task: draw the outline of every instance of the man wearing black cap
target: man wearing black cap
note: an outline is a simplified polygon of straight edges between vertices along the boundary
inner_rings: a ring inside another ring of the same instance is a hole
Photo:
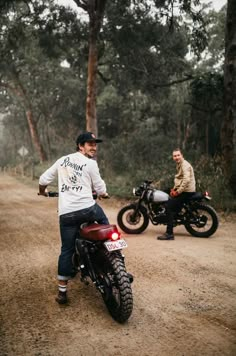
[[[95,221],[101,224],[110,224],[102,208],[94,201],[92,192],[95,191],[99,197],[108,197],[105,183],[100,175],[97,163],[93,158],[96,153],[97,143],[103,142],[101,139],[97,139],[93,133],[89,132],[84,132],[78,136],[76,141],[77,147],[77,152],[64,156],[59,159],[47,170],[40,176],[39,183],[39,195],[47,196],[48,194],[46,190],[47,186],[58,176],[58,188],[59,192],[58,207],[61,241],[61,252],[58,262],[58,281],[59,289],[56,301],[60,304],[67,303],[67,284],[73,273],[72,257],[74,252],[75,239],[78,228],[82,223]]]

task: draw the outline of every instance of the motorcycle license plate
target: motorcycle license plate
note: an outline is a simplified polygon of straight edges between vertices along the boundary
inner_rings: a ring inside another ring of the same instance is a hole
[[[121,239],[120,240],[114,241],[108,241],[104,242],[104,244],[106,248],[109,252],[122,249],[128,247],[128,246],[125,240]]]

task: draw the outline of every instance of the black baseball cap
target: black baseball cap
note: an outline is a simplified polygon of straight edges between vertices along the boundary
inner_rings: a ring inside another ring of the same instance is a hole
[[[91,132],[85,132],[81,134],[77,137],[76,142],[77,146],[78,144],[82,144],[86,142],[94,142],[99,143],[104,142],[100,139],[96,138],[96,136]]]

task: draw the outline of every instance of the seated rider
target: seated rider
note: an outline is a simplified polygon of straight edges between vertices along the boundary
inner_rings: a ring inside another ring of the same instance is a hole
[[[158,240],[174,240],[173,227],[173,221],[175,213],[181,209],[182,204],[187,200],[194,194],[196,190],[196,186],[194,172],[193,168],[189,162],[185,160],[181,151],[179,148],[175,148],[172,155],[173,159],[176,163],[176,170],[177,172],[175,176],[174,182],[174,186],[169,193],[172,199],[168,199],[166,211],[167,215],[167,227],[166,232],[162,235],[157,237]]]

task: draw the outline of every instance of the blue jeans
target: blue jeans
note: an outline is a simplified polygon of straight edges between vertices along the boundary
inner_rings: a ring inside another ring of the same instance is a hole
[[[106,216],[103,210],[100,206],[96,204],[88,208],[65,214],[59,217],[60,228],[61,242],[61,253],[58,260],[58,280],[66,280],[70,279],[73,271],[72,257],[75,251],[75,241],[77,234],[79,228],[81,224],[88,222],[96,222],[100,224],[109,224],[108,218]]]

